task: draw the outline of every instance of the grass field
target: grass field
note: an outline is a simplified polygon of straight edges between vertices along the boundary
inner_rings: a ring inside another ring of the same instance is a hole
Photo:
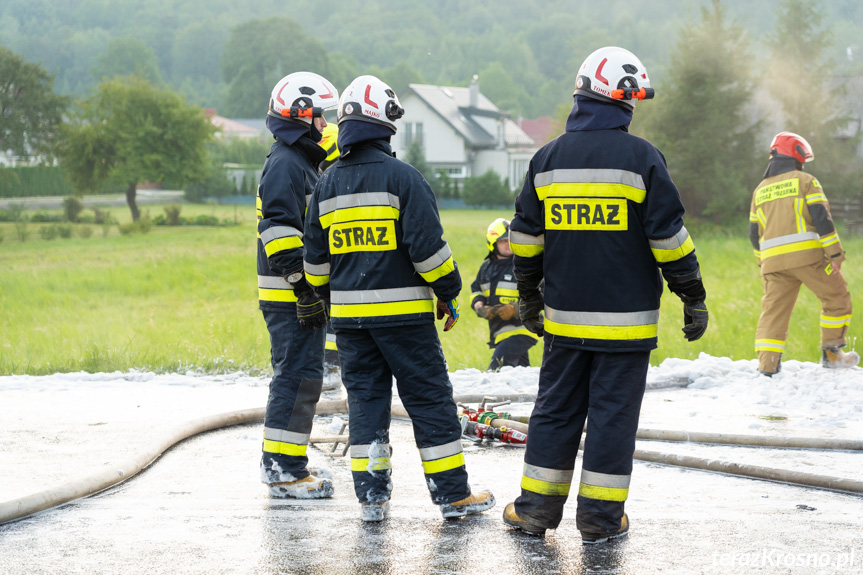
[[[81,371],[93,372],[138,369],[169,371],[196,369],[211,372],[243,370],[253,373],[269,373],[269,341],[257,303],[255,260],[255,218],[253,206],[183,205],[182,216],[211,215],[240,223],[230,227],[153,227],[149,234],[120,235],[115,225],[105,237],[98,226],[90,238],[41,240],[38,224],[29,224],[29,240],[20,243],[13,224],[0,224],[0,374],[40,374]],[[760,278],[743,227],[735,233],[714,229],[702,229],[690,223],[708,293],[710,328],[700,341],[688,344],[681,335],[682,311],[680,302],[667,292],[663,298],[658,348],[651,357],[655,365],[667,357],[696,358],[700,352],[737,359],[754,358],[753,339],[760,308]],[[470,285],[485,254],[484,230],[496,217],[512,217],[508,211],[442,211],[446,239],[451,245],[462,274],[462,318],[453,330],[440,336],[450,369],[485,368],[490,358],[487,323],[469,311]],[[814,361],[819,357],[819,306],[814,296],[804,288],[793,317],[785,358]],[[850,258],[843,268],[856,308],[860,310],[863,273],[855,261],[863,252],[863,238],[842,237]],[[126,208],[113,208],[113,216],[125,223],[129,218]],[[541,362],[541,348],[537,344],[530,355],[534,366]],[[162,213],[163,206],[144,206],[153,216]],[[852,348],[859,329],[854,323],[849,343]]]

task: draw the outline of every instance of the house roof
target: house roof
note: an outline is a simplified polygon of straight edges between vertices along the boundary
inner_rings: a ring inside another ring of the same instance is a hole
[[[555,128],[554,123],[552,118],[548,116],[544,116],[533,120],[521,119],[518,123],[522,130],[535,141],[538,145],[542,145],[550,141]]]
[[[470,106],[470,88],[414,84],[410,84],[408,89],[423,101],[449,124],[463,137],[470,147],[479,148],[495,147],[497,143],[497,136],[486,131],[475,119],[482,117],[489,117],[504,121],[504,138],[506,146],[535,146],[535,141],[513,122],[486,97],[477,91],[476,106]]]

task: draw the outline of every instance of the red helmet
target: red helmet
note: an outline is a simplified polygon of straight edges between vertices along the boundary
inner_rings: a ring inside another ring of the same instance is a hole
[[[811,146],[802,136],[794,133],[785,131],[780,133],[775,136],[770,146],[770,157],[774,157],[776,154],[791,157],[802,163],[812,161],[814,156]]]

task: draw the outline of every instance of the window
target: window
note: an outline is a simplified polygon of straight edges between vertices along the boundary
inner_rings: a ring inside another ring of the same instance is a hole
[[[521,189],[523,184],[524,178],[529,166],[529,160],[525,159],[510,160],[509,184],[511,189]]]
[[[399,129],[403,134],[403,146],[406,150],[414,141],[419,141],[420,144],[424,146],[423,133],[423,124],[420,122],[407,122],[399,127]]]

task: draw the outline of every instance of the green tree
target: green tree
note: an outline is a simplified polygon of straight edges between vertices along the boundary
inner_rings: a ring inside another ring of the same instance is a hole
[[[227,86],[227,93],[224,103],[224,115],[231,117],[260,117],[265,113],[272,89],[281,78],[290,73],[303,70],[312,71],[326,77],[328,72],[328,57],[323,45],[303,31],[303,27],[295,20],[284,17],[271,17],[261,20],[246,21],[232,29],[221,60],[222,79]]]
[[[108,79],[119,76],[125,76],[136,75],[146,79],[152,84],[157,85],[161,84],[162,80],[157,59],[155,53],[146,43],[141,40],[129,38],[114,38],[108,44],[106,52],[99,56],[91,74],[96,81]]]
[[[832,45],[830,29],[821,27],[825,16],[818,1],[785,0],[779,5],[776,30],[768,41],[771,52],[766,75],[769,94],[779,103],[784,121],[782,129],[800,134],[812,145],[818,164],[817,170],[821,183],[833,194],[840,196],[854,192],[859,193],[861,172],[856,154],[859,137],[847,138],[846,129],[851,120],[847,109],[843,109],[837,96],[844,94],[843,86],[836,80],[827,80],[834,66],[826,53]]]
[[[4,47],[0,46],[0,151],[11,150],[17,155],[24,156],[33,153],[49,153],[60,130],[62,115],[65,108],[64,99],[54,93],[52,87],[53,77],[40,66],[26,62],[21,57]]]
[[[477,177],[469,177],[464,182],[462,192],[462,196],[466,204],[472,206],[492,208],[494,207],[511,206],[514,200],[513,196],[508,187],[493,170],[490,169],[482,175]]]
[[[710,216],[716,221],[727,221],[739,217],[747,205],[757,170],[755,140],[759,124],[751,115],[754,86],[749,45],[745,33],[739,25],[727,22],[723,9],[718,0],[714,0],[712,9],[702,8],[701,21],[682,26],[664,81],[657,86],[656,100],[639,103],[636,108],[634,126],[643,117],[645,134],[668,158],[669,170],[678,188],[687,211],[695,216]]]
[[[404,161],[418,170],[426,181],[430,184],[435,192],[436,196],[440,197],[438,191],[435,187],[435,174],[427,162],[425,156],[425,151],[421,141],[415,138],[409,145],[406,151]]]
[[[182,97],[168,90],[156,88],[141,77],[126,77],[103,82],[96,93],[81,101],[64,128],[64,141],[60,151],[61,162],[75,189],[80,192],[102,188],[107,183],[122,183],[126,189],[126,198],[135,222],[141,217],[136,202],[136,188],[138,183],[146,180],[181,185],[206,178],[209,165],[205,145],[214,131],[201,109],[186,104]]]

